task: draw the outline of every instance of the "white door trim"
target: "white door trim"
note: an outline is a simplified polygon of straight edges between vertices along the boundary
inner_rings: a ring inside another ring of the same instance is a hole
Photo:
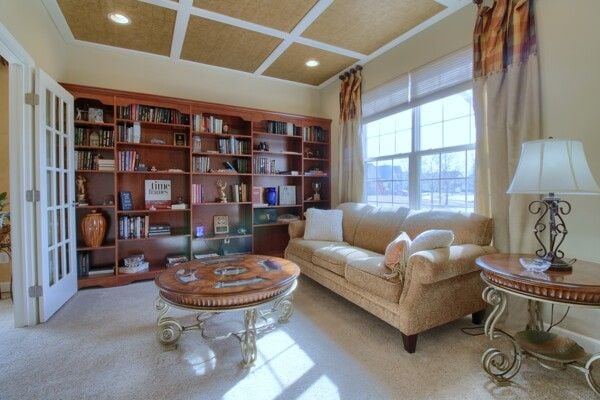
[[[25,93],[30,93],[33,88],[33,75],[35,64],[33,59],[23,48],[7,29],[0,22],[0,55],[9,62],[9,121],[10,181],[11,185],[10,200],[12,248],[13,303],[13,310],[16,327],[38,324],[38,304],[37,300],[28,296],[28,287],[35,285],[37,281],[35,264],[36,256],[36,240],[34,220],[34,203],[26,203],[26,191],[34,188],[33,171],[34,138],[33,133],[33,107],[25,104]]]

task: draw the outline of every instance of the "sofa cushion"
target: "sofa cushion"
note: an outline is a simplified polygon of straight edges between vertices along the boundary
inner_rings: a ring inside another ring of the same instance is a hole
[[[305,213],[306,221],[304,233],[304,239],[309,240],[332,241],[339,242],[343,242],[342,224],[343,212],[340,210],[323,210],[314,208],[310,208]]]
[[[398,303],[402,287],[402,283],[397,277],[392,279],[386,279],[385,275],[389,272],[384,265],[384,256],[373,256],[375,257],[359,258],[350,260],[346,266],[345,271],[345,277],[348,282],[372,294],[379,296],[391,302]]]
[[[384,256],[384,265],[390,270],[397,270],[404,267],[408,258],[409,253],[409,249],[412,242],[409,236],[404,232],[403,232],[398,236],[391,242],[390,242],[386,248]]]
[[[376,208],[368,204],[348,202],[340,204],[337,208],[343,211],[343,235],[344,241],[354,246],[354,239],[359,222],[368,211]]]
[[[492,219],[478,214],[446,211],[413,211],[406,218],[402,225],[402,230],[408,233],[411,238],[413,238],[425,231],[431,229],[445,229],[450,230],[455,234],[454,245],[467,244],[475,244],[481,246],[486,246],[490,244],[493,232],[493,226]]]
[[[363,216],[356,229],[353,245],[359,247],[379,253],[384,255],[386,246],[399,235],[402,230],[401,226],[409,210],[408,208],[387,206],[375,207],[368,210]]]
[[[294,255],[308,262],[312,262],[312,257],[315,250],[323,248],[327,248],[329,246],[344,245],[347,243],[341,242],[320,241],[312,240],[306,240],[301,238],[291,239],[288,244],[286,252]]]
[[[376,256],[381,256],[381,255],[370,251],[345,244],[338,244],[320,248],[314,251],[312,259],[313,264],[322,267],[341,276],[344,276],[344,270],[347,263],[351,260],[357,258],[362,258]]]
[[[448,248],[452,245],[454,238],[453,232],[449,230],[432,229],[423,232],[413,239],[408,251],[408,257],[417,252],[424,250],[430,250],[438,248]]]

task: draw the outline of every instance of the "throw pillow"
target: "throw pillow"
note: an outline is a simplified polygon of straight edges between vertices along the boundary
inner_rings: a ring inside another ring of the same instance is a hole
[[[314,208],[310,208],[305,213],[306,222],[305,226],[304,237],[305,240],[317,240],[343,242],[343,237],[342,222],[343,214],[342,210],[323,210]]]
[[[387,246],[385,251],[384,262],[385,267],[393,271],[399,267],[404,265],[407,261],[409,248],[412,242],[410,238],[406,232],[403,232],[391,242]]]
[[[409,248],[408,257],[419,251],[450,247],[454,240],[454,235],[452,231],[448,230],[427,230],[415,237]]]

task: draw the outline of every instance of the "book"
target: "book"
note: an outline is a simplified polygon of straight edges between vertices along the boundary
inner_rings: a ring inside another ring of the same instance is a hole
[[[279,205],[296,205],[296,186],[290,185],[286,185],[284,186],[279,186]]]
[[[129,191],[121,191],[123,192],[119,192],[120,210],[133,210],[133,204],[132,193]]]
[[[146,209],[167,209],[171,207],[171,180],[145,180],[145,196],[144,200]]]

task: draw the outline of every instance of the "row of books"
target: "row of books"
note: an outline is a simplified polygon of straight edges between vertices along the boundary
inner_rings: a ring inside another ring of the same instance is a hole
[[[231,163],[223,163],[229,168],[233,165],[234,169],[239,173],[250,173],[250,160],[248,159],[236,159]]]
[[[136,143],[141,143],[141,125],[137,122],[133,123],[135,124],[129,126],[122,124],[117,125],[117,133],[119,142]]]
[[[114,159],[104,159],[100,154],[90,151],[75,151],[76,170],[93,170],[110,171],[114,171]]]
[[[267,121],[267,132],[269,133],[287,135],[292,137],[295,133],[296,126],[293,123],[276,121]]]
[[[92,258],[90,252],[77,252],[77,274],[78,278],[86,277],[91,276],[95,276],[114,273],[114,269],[112,266],[108,267],[94,267],[92,264]]]
[[[192,205],[199,205],[202,203],[203,199],[203,188],[201,184],[192,184],[191,193],[191,197],[192,197],[191,201]]]
[[[145,122],[166,123],[188,125],[189,123],[189,114],[182,114],[179,110],[165,108],[148,106],[136,104],[133,104],[128,106],[117,106],[117,118],[124,119],[128,119]]]
[[[232,201],[235,202],[247,202],[248,200],[248,189],[246,184],[244,183],[240,183],[242,184],[235,184],[231,186],[232,196]]]
[[[195,172],[205,173],[210,171],[210,158],[208,157],[199,156],[195,156],[194,155],[192,165],[194,173]]]
[[[113,130],[103,129],[101,130],[97,128],[92,129],[88,128],[76,127],[74,131],[74,146],[84,146],[107,147],[113,147],[114,143]]]
[[[135,171],[139,165],[141,157],[135,150],[130,150],[126,151],[119,151],[118,154],[119,171]]]
[[[272,174],[276,173],[275,160],[270,160],[264,157],[253,158],[253,167],[254,173],[261,174]]]
[[[158,236],[171,235],[171,226],[168,224],[149,224],[149,215],[135,215],[133,216],[125,215],[120,217],[118,223],[119,231],[119,239],[137,239]]]
[[[325,132],[322,127],[316,126],[310,127],[301,127],[302,132],[303,140],[308,141],[325,142],[327,141],[326,137]]]
[[[206,116],[202,114],[194,114],[192,120],[193,126],[193,131],[197,132],[206,133],[215,133],[219,134],[224,133],[223,128],[224,124],[222,119],[211,116]]]
[[[219,153],[226,154],[250,154],[251,150],[250,141],[246,140],[239,140],[233,137],[228,138],[230,139],[219,139],[218,144],[218,149]]]

